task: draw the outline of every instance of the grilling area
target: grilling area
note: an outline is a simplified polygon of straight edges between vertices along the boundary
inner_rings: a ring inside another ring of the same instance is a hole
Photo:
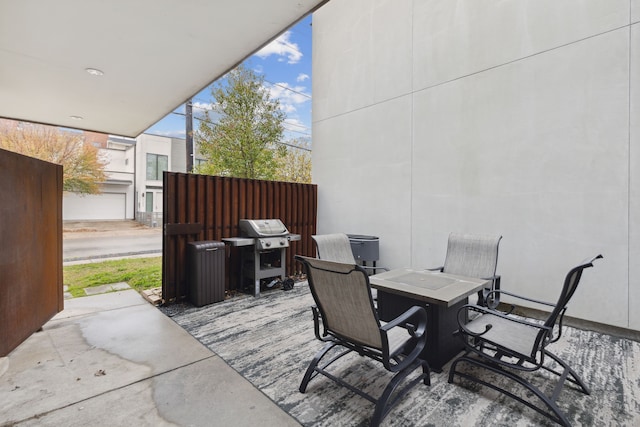
[[[302,237],[298,234],[290,234],[286,227],[280,219],[265,219],[257,220],[243,219],[239,221],[240,237],[222,238],[223,242],[231,246],[241,248],[240,258],[239,289],[244,289],[246,280],[250,282],[249,289],[252,289],[252,294],[256,297],[260,296],[261,289],[270,288],[283,281],[286,277],[286,251],[290,246],[290,241],[299,241]]]
[[[301,184],[176,173],[165,173],[165,188],[170,188],[172,197],[164,199],[163,278],[162,298],[165,304],[194,299],[194,275],[190,260],[188,248],[197,242],[218,242],[209,244],[225,247],[216,251],[210,251],[209,255],[223,256],[224,276],[215,286],[223,288],[223,294],[229,296],[239,293],[247,293],[257,297],[266,289],[270,289],[290,278],[300,277],[301,269],[294,261],[294,255],[312,255],[316,252],[311,237],[316,231],[317,185]],[[218,302],[225,298],[216,298],[205,303]],[[202,287],[196,283],[195,292],[201,291]]]

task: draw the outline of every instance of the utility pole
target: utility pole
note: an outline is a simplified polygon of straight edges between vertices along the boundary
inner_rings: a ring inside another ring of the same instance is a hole
[[[186,127],[186,173],[193,173],[194,154],[193,135],[193,125],[192,102],[192,98],[189,98],[185,104],[186,114],[185,113]]]

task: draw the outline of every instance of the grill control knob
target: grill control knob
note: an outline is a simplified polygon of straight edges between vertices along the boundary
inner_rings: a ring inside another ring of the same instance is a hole
[[[270,247],[271,246],[271,242],[266,242],[265,245],[266,247]]]

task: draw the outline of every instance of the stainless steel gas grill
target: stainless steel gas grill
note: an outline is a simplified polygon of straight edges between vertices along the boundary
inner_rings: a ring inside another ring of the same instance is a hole
[[[301,235],[290,233],[280,219],[242,219],[239,223],[240,232],[241,236],[222,239],[226,244],[241,247],[240,289],[245,286],[245,281],[250,280],[253,287],[253,295],[256,297],[260,295],[261,283],[275,284],[286,276],[286,249],[291,241],[301,240]]]

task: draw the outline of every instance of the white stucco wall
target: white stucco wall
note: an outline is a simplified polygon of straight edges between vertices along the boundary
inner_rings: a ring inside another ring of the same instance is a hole
[[[606,257],[585,274],[569,315],[640,331],[640,168],[640,0],[513,0],[500,2],[471,0],[332,0],[313,15],[313,180],[319,187],[318,233],[341,232],[379,235],[381,264],[390,267],[431,267],[443,263],[448,233],[454,231],[503,235],[498,268],[505,288],[537,298],[555,299],[568,269],[585,257],[601,253]]]
[[[136,139],[137,177],[136,181],[137,203],[137,211],[146,212],[146,202],[145,198],[148,191],[154,193],[153,206],[154,212],[162,212],[162,201],[163,193],[162,189],[163,183],[162,179],[156,180],[148,180],[146,177],[146,171],[147,153],[167,156],[169,169],[170,171],[173,160],[172,152],[172,139],[168,137],[146,134],[141,134]]]

